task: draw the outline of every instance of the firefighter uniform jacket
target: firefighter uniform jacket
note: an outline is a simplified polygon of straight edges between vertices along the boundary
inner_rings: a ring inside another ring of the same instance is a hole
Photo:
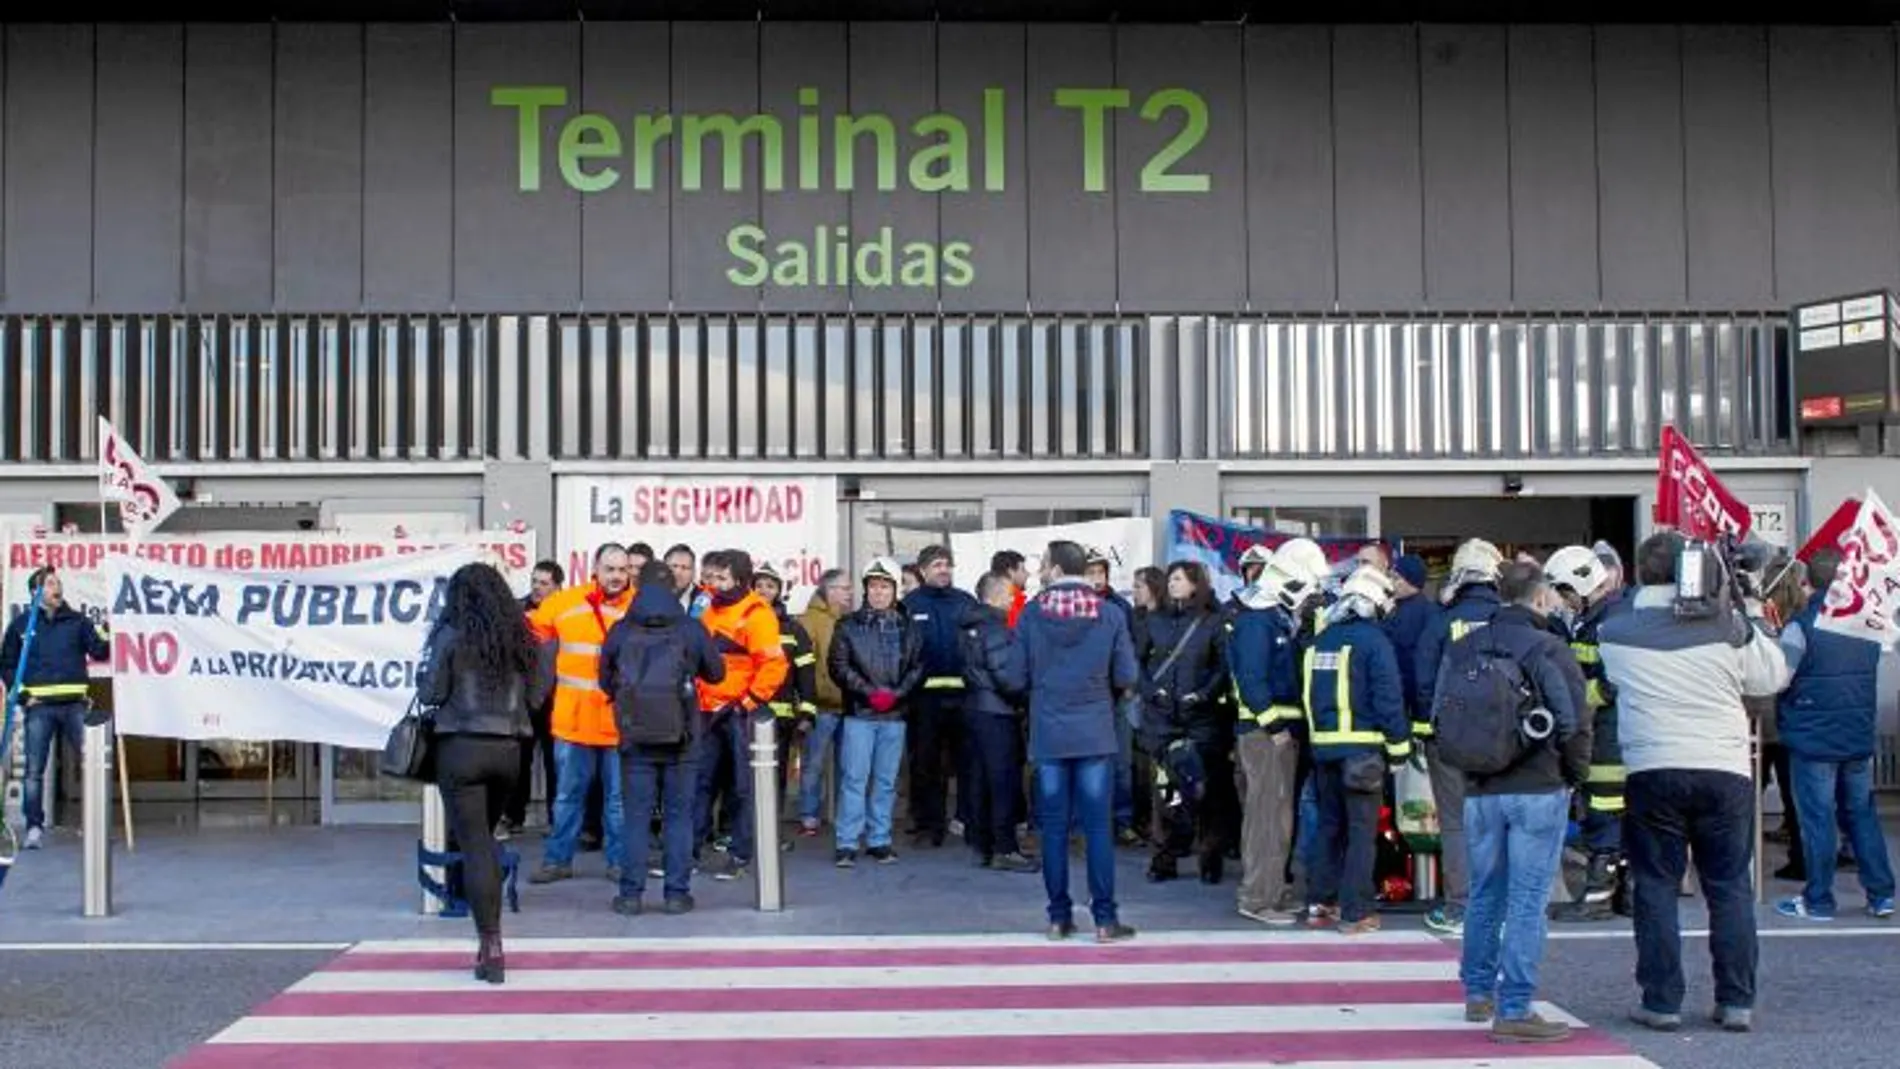
[[[1612,597],[1589,607],[1579,620],[1570,641],[1570,647],[1586,680],[1586,700],[1591,712],[1592,748],[1588,774],[1582,792],[1591,811],[1621,816],[1625,809],[1624,789],[1627,772],[1624,766],[1618,736],[1614,687],[1606,677],[1598,642],[1598,633],[1603,620],[1615,606],[1618,598]]]
[[[1389,760],[1401,760],[1411,753],[1411,729],[1403,696],[1403,681],[1392,642],[1377,623],[1356,617],[1333,622],[1315,638],[1304,654],[1304,705],[1314,761],[1337,762],[1360,753],[1379,753]]]
[[[773,606],[778,616],[781,646],[790,668],[784,682],[768,704],[775,717],[783,720],[816,716],[817,676],[816,671],[817,659],[812,640],[804,626],[789,615],[781,601]]]
[[[1305,710],[1301,703],[1303,682],[1298,622],[1277,603],[1259,609],[1238,601],[1229,607],[1225,624],[1228,664],[1233,683],[1237,735],[1256,731],[1304,730]]]

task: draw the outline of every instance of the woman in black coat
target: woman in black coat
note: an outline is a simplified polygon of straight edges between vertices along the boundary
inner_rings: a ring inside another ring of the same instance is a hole
[[[1232,766],[1233,726],[1219,699],[1228,684],[1219,619],[1207,571],[1197,562],[1176,561],[1168,568],[1164,603],[1146,614],[1137,637],[1137,655],[1142,667],[1143,741],[1157,768],[1156,808],[1163,831],[1147,875],[1154,882],[1173,880],[1178,874],[1177,862],[1194,851],[1199,830],[1201,880],[1216,885],[1223,878],[1223,829],[1237,803]]]
[[[463,884],[479,939],[475,978],[499,985],[504,981],[505,965],[500,933],[501,875],[499,848],[492,835],[518,782],[521,740],[533,737],[529,711],[544,700],[552,682],[539,668],[539,655],[514,596],[497,570],[484,563],[461,567],[449,580],[442,610],[431,632],[417,683],[419,704],[433,710],[436,784],[441,791],[450,828],[462,856]]]

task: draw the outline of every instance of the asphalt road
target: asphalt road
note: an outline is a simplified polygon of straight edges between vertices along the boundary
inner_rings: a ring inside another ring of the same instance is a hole
[[[1710,1000],[1705,940],[1690,940],[1690,1025],[1676,1036],[1654,1036],[1626,1023],[1625,1014],[1634,1001],[1633,950],[1625,938],[1552,942],[1546,959],[1543,995],[1594,1025],[1615,1032],[1645,1056],[1670,1069],[1891,1067],[1900,1062],[1900,987],[1895,984],[1900,935],[1883,928],[1875,934],[1819,938],[1781,936],[1764,938],[1758,1032],[1748,1036],[1723,1035],[1701,1020]],[[153,1069],[201,1042],[330,958],[333,952],[304,950],[190,951],[61,950],[0,952],[0,1065],[10,1069]]]

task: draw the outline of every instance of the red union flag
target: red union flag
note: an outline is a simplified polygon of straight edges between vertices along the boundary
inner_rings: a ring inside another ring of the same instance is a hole
[[[1693,539],[1713,539],[1723,534],[1733,535],[1738,541],[1746,538],[1752,525],[1752,513],[1748,506],[1726,489],[1692,444],[1671,425],[1666,425],[1662,432],[1654,521],[1658,526],[1674,528]]]
[[[1861,504],[1854,521],[1837,539],[1842,558],[1838,575],[1828,589],[1816,623],[1822,629],[1891,646],[1900,638],[1895,617],[1900,605],[1900,523],[1870,488]]]
[[[156,529],[181,505],[170,486],[150,469],[104,416],[98,420],[98,458],[99,490],[101,502],[117,502],[124,532],[135,542]]]
[[[1856,523],[1861,507],[1860,499],[1851,497],[1842,502],[1827,519],[1813,533],[1795,554],[1796,559],[1806,564],[1817,553],[1824,549],[1840,550],[1840,538]]]

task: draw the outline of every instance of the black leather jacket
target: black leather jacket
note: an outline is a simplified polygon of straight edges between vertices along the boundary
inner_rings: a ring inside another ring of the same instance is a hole
[[[832,676],[846,697],[846,715],[880,719],[901,719],[907,701],[924,680],[923,643],[919,628],[899,609],[877,612],[866,607],[841,620],[836,629],[827,664]],[[898,702],[888,713],[878,714],[868,705],[869,696],[878,689],[891,690]]]
[[[488,678],[459,646],[459,632],[451,625],[442,625],[432,634],[417,682],[418,699],[424,707],[432,708],[435,733],[516,737],[532,737],[529,711],[546,699],[550,681],[539,672],[506,671],[497,678]]]

